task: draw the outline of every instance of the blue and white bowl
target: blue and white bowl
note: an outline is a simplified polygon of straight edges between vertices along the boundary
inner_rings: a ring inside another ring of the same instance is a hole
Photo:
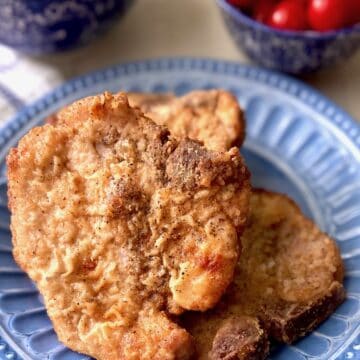
[[[97,33],[105,28],[121,14],[125,12],[132,0],[2,0],[0,3],[0,42],[22,52],[35,55],[64,50],[86,43]]]
[[[225,0],[216,0],[229,31],[239,48],[243,49],[252,60],[266,67],[290,73],[297,74],[305,73],[315,71],[332,65],[353,55],[360,48],[360,24],[347,28],[335,31],[331,31],[322,33],[313,31],[282,31],[272,28],[254,20],[241,12],[240,10],[231,5]]]

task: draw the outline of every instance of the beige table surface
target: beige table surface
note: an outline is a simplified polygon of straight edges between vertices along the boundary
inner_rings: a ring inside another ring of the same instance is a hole
[[[33,85],[26,96],[29,101],[33,100],[67,79],[107,65],[124,61],[167,56],[183,56],[206,57],[233,60],[241,62],[248,62],[244,54],[237,49],[224,25],[214,0],[137,0],[129,12],[107,33],[88,46],[65,54],[48,56],[44,58],[31,59],[24,57],[17,73],[19,81],[8,81],[6,76],[1,79],[17,93],[22,85],[22,73],[28,77],[33,73],[33,80],[27,82]],[[360,52],[352,59],[328,70],[309,76],[303,79],[321,91],[346,110],[355,118],[360,119]]]

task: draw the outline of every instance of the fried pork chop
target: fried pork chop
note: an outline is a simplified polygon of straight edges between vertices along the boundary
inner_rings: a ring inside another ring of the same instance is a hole
[[[197,142],[187,139],[179,141],[171,136],[165,127],[156,125],[138,110],[130,107],[124,94],[106,94],[80,100],[62,111],[54,126],[49,124],[32,130],[20,140],[18,147],[11,150],[8,157],[9,201],[15,260],[37,285],[44,298],[46,307],[60,341],[72,349],[100,359],[187,359],[192,353],[192,337],[171,319],[171,314],[180,314],[184,309],[204,311],[214,306],[232,279],[239,252],[238,238],[246,222],[250,191],[249,174],[237,149],[233,148],[226,152],[210,152]]]
[[[148,116],[158,124],[166,125],[174,136],[179,138],[186,137],[203,142],[208,149],[220,151],[225,151],[234,146],[241,146],[245,136],[245,122],[243,113],[236,99],[231,93],[224,90],[197,90],[180,97],[176,97],[170,94],[133,93],[129,93],[129,101],[131,105],[137,106]]]
[[[345,295],[343,285],[343,266],[339,251],[334,241],[319,230],[315,224],[303,216],[296,204],[284,195],[258,190],[253,192],[250,203],[251,207],[249,225],[242,237],[243,252],[238,263],[234,281],[220,302],[214,309],[202,314],[198,313],[184,314],[184,326],[194,336],[199,358],[216,360],[225,359],[265,359],[268,348],[261,329],[256,325],[257,317],[261,321],[264,331],[271,337],[281,342],[290,343],[312,330],[331,314],[344,299]],[[247,322],[247,332],[238,331],[244,328],[243,321]],[[247,317],[253,317],[253,324]]]
[[[231,93],[224,90],[197,90],[189,93],[181,97],[176,97],[171,94],[149,93],[128,93],[129,102],[131,106],[139,107],[147,116],[160,125],[165,125],[175,137],[180,138],[188,137],[191,139],[203,142],[208,149],[218,151],[225,151],[229,149],[233,146],[241,146],[245,137],[245,122],[243,113],[236,99]],[[57,118],[61,116],[62,110],[60,112],[49,117],[46,122],[53,124],[57,123]]]

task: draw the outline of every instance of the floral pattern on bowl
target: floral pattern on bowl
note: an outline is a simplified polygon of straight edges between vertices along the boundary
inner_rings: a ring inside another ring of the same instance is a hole
[[[127,9],[132,0],[2,0],[0,8],[0,42],[22,52],[30,54],[39,54],[63,50],[86,43],[96,34],[103,29]]]

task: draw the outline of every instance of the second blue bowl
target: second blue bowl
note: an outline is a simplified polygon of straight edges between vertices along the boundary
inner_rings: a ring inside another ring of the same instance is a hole
[[[239,48],[243,49],[252,60],[266,67],[290,73],[297,74],[312,72],[332,65],[353,55],[360,48],[360,24],[347,28],[336,31],[332,31],[323,33],[311,31],[281,31],[270,27],[256,21],[244,14],[239,10],[231,5],[225,0],[216,0],[229,31]]]

